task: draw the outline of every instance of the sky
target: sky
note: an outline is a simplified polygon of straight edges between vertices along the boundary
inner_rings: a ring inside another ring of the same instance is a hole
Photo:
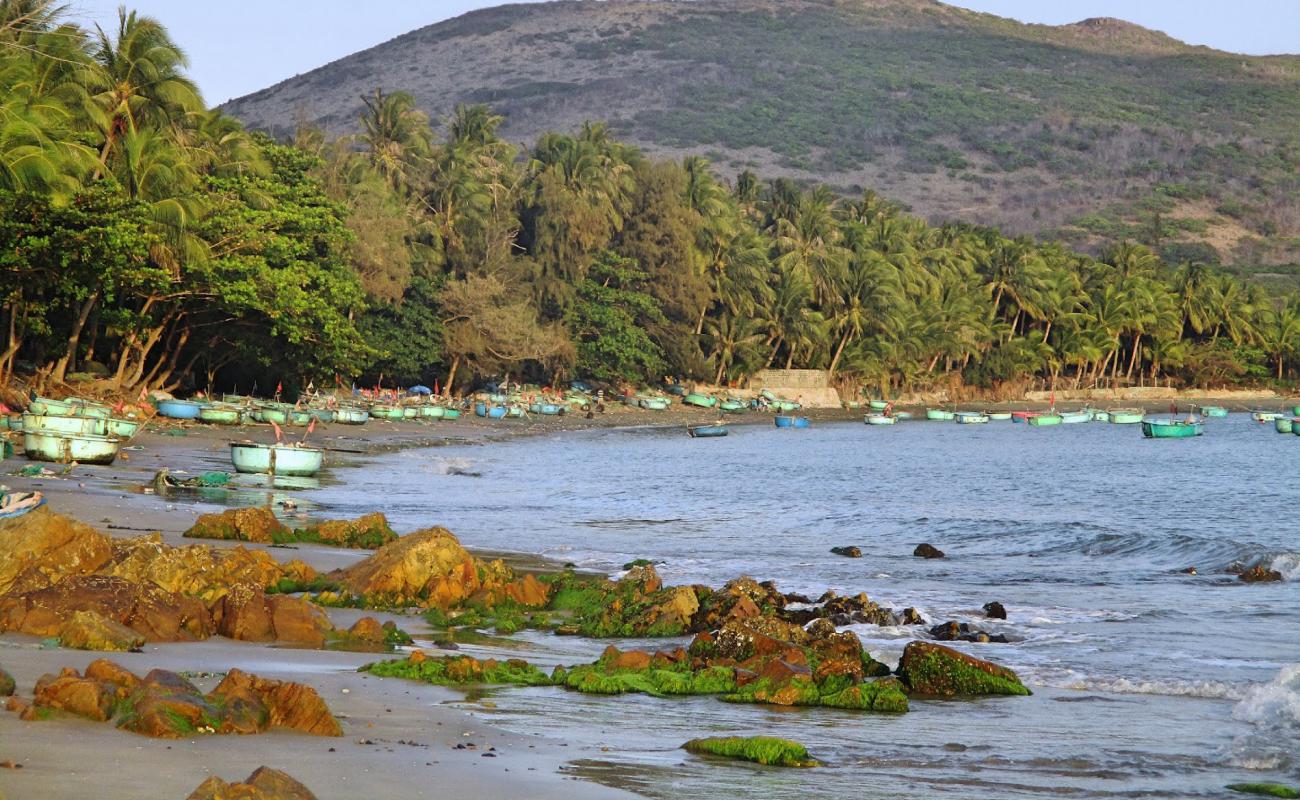
[[[191,59],[191,73],[211,106],[257,90],[413,30],[475,9],[501,5],[500,0],[214,0],[125,0],[130,8],[162,20]],[[1117,17],[1168,33],[1186,42],[1249,54],[1300,53],[1300,0],[1018,0],[948,0],[954,5],[1029,22],[1061,24],[1099,16]],[[121,0],[66,0],[71,17],[88,26],[96,22],[112,35]]]

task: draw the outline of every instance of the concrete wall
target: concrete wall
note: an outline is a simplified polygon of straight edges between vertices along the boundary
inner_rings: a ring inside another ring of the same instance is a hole
[[[775,387],[794,388],[808,390],[829,388],[829,376],[827,371],[821,370],[793,370],[769,369],[756,372],[749,380],[748,385],[750,389],[759,390],[766,388],[775,391]]]

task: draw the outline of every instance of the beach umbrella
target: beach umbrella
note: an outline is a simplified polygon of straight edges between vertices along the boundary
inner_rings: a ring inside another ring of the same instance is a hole
[[[410,394],[427,395],[431,395],[432,391],[429,387],[422,385],[416,385],[409,388],[408,391]]]

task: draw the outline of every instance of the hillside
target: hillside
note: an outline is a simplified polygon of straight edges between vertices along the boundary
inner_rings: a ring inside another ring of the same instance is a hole
[[[1026,25],[925,0],[696,0],[692,2],[607,1],[500,6],[423,28],[234,101],[224,108],[250,125],[284,135],[301,119],[316,121],[336,134],[353,130],[363,92],[405,89],[436,119],[460,102],[485,102],[507,117],[506,137],[528,143],[546,129],[570,130],[589,119],[607,120],[619,136],[659,156],[704,152],[725,177],[743,169],[825,183],[847,192],[872,187],[934,221],[953,219],[999,225],[1010,231],[1062,237],[1085,249],[1125,235],[1155,244],[1174,260],[1191,257],[1237,265],[1242,271],[1282,274],[1300,262],[1300,64],[1298,56],[1249,57],[1195,47],[1117,19],[1092,19],[1065,26]]]

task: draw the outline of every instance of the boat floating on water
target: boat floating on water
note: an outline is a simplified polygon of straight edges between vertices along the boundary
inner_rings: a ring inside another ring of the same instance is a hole
[[[725,425],[717,424],[715,425],[707,425],[691,426],[687,429],[690,437],[695,438],[711,438],[724,437],[728,435],[728,430]]]
[[[798,417],[783,415],[775,415],[774,420],[775,426],[779,428],[810,428],[810,420],[806,417]]]
[[[1278,418],[1274,421],[1275,431],[1278,433],[1293,433],[1297,421],[1293,418],[1283,416]]]
[[[951,421],[955,419],[955,412],[949,411],[944,409],[926,408],[926,419],[937,421]]]
[[[872,413],[864,416],[864,423],[868,425],[887,426],[896,424],[897,417],[880,413]]]
[[[1139,409],[1131,409],[1121,408],[1108,410],[1109,422],[1112,424],[1138,424],[1142,422],[1145,415],[1143,411]]]
[[[989,421],[989,417],[981,412],[967,411],[958,411],[954,413],[954,418],[957,424],[987,424]]]
[[[1202,435],[1204,431],[1204,421],[1193,418],[1184,419],[1156,418],[1147,418],[1141,422],[1143,437],[1148,438],[1189,438]]]
[[[1052,426],[1063,424],[1063,419],[1062,415],[1052,412],[1044,413],[1032,412],[1028,412],[1024,419],[1028,425],[1037,427]]]
[[[1229,411],[1227,408],[1219,406],[1202,406],[1200,409],[1202,415],[1208,418],[1224,418],[1229,415]]]

